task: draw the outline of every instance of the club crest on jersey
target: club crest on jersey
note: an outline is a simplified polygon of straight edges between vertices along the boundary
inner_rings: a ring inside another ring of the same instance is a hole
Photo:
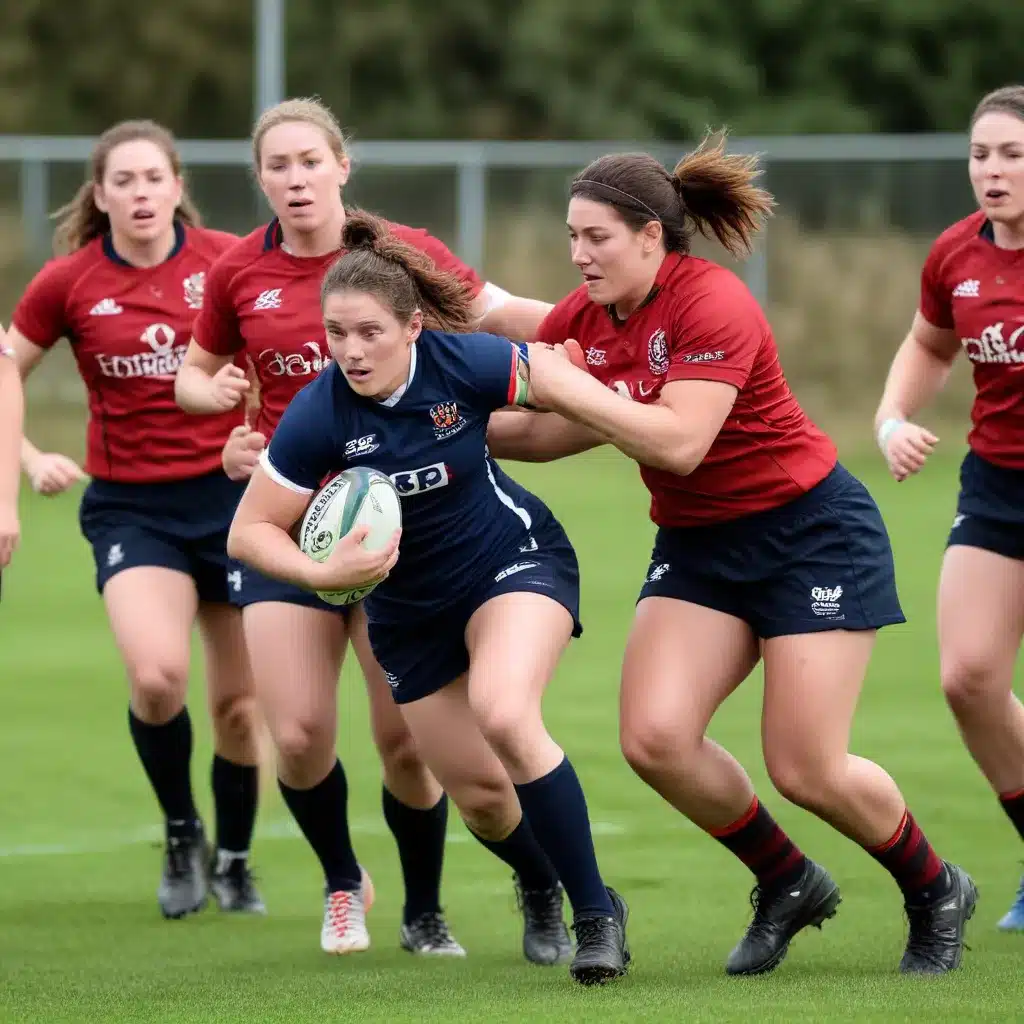
[[[185,302],[188,308],[194,310],[200,310],[203,306],[205,279],[205,272],[199,272],[186,277],[183,282]]]
[[[648,343],[648,356],[651,373],[657,375],[664,375],[669,369],[669,352],[664,330],[659,328],[650,337]]]
[[[457,407],[457,403],[453,401],[447,401],[436,404],[430,408],[429,413],[434,425],[435,437],[440,440],[453,436],[464,428],[466,421],[462,419]]]

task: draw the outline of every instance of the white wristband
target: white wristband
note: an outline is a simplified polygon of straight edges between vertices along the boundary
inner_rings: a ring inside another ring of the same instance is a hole
[[[879,428],[876,437],[877,443],[883,455],[888,457],[887,448],[887,444],[889,439],[896,429],[903,425],[906,421],[900,418],[890,417],[885,420]]]

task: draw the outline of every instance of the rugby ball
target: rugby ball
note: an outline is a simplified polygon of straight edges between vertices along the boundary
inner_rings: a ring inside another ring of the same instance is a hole
[[[299,547],[308,556],[319,562],[327,560],[340,539],[357,526],[364,525],[370,528],[362,546],[370,551],[385,548],[395,531],[401,527],[402,519],[399,495],[391,480],[385,475],[370,468],[358,467],[339,473],[326,482],[313,496],[300,523],[298,538]],[[350,590],[316,591],[317,595],[327,603],[338,606],[352,605],[373,591],[381,580],[375,580]]]

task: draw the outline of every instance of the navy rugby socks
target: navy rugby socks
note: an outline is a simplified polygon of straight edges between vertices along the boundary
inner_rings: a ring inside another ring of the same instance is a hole
[[[216,838],[218,850],[226,854],[238,856],[247,854],[251,845],[257,812],[258,794],[258,767],[253,765],[239,765],[215,754],[212,762],[211,779],[216,819]]]
[[[425,913],[440,913],[440,891],[446,836],[448,813],[448,801],[444,793],[433,807],[426,809],[413,808],[401,802],[384,786],[382,790],[382,805],[384,817],[397,845],[405,889],[405,902],[403,912],[403,922],[408,925]]]
[[[138,755],[165,817],[172,828],[189,830],[195,827],[198,817],[191,785],[190,768],[193,740],[191,723],[187,708],[183,708],[177,715],[166,723],[155,725],[143,722],[129,706],[129,728]]]
[[[347,780],[340,761],[336,760],[328,775],[313,788],[301,790],[292,788],[278,780],[280,791],[285,802],[321,864],[329,891],[357,891],[361,884],[361,871],[351,844],[347,815]]]

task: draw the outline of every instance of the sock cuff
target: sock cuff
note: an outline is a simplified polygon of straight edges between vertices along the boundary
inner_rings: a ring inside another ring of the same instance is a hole
[[[999,801],[1004,804],[1014,802],[1020,799],[1024,798],[1024,789],[1018,789],[1008,792],[1000,793],[998,797]]]
[[[706,830],[712,837],[718,839],[725,838],[736,833],[751,823],[756,816],[760,807],[759,800],[755,794],[751,804],[741,817],[724,827]]]
[[[909,809],[905,808],[899,824],[896,830],[890,838],[884,842],[875,846],[866,847],[867,851],[873,854],[883,854],[892,849],[901,839],[911,820]]]
[[[514,784],[514,788],[517,792],[528,791],[536,791],[544,788],[564,774],[575,774],[575,770],[567,756],[563,753],[562,760],[548,773],[526,783]]]

